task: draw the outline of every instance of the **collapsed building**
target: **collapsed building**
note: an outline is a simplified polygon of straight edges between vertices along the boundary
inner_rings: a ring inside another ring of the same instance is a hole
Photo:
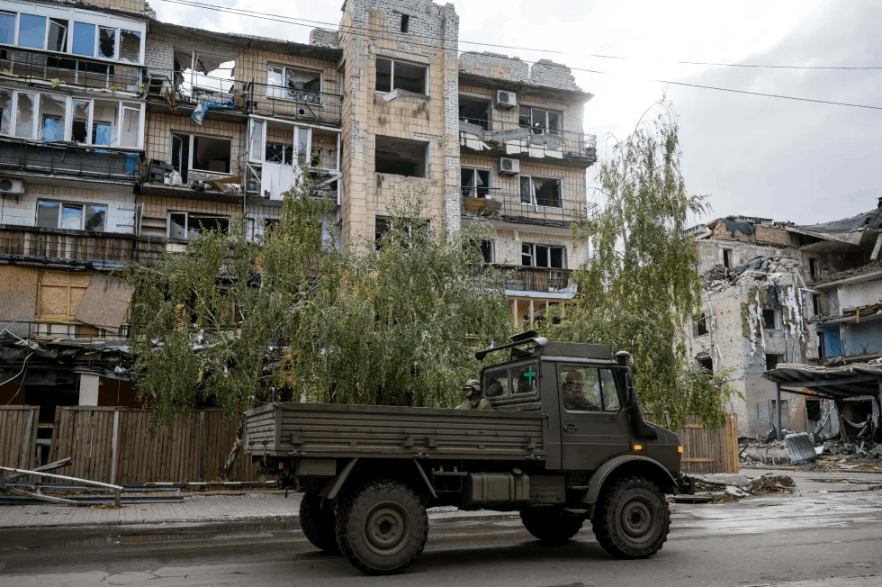
[[[734,387],[742,396],[730,399],[730,410],[738,415],[740,437],[780,436],[787,431],[809,431],[819,438],[839,436],[842,440],[882,441],[878,436],[881,398],[878,382],[879,364],[882,348],[882,266],[879,261],[882,238],[882,207],[856,216],[822,224],[801,226],[769,219],[736,216],[716,220],[692,229],[700,260],[699,271],[705,284],[703,307],[687,336],[689,351],[697,364],[715,373],[727,369]]]

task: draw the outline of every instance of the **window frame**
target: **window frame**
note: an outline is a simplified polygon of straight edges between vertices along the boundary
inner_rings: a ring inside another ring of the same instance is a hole
[[[457,100],[461,103],[464,100],[476,103],[486,104],[486,118],[481,122],[471,122],[477,120],[482,120],[468,117],[463,117],[459,109],[460,104],[458,106],[458,117],[460,121],[464,121],[481,127],[485,130],[489,130],[491,127],[492,111],[492,101],[490,97],[481,97],[460,93]]]
[[[191,217],[201,218],[220,219],[227,221],[226,231],[222,234],[229,234],[231,219],[227,215],[199,213],[193,213],[188,211],[172,210],[167,210],[167,225],[166,238],[185,241],[194,241],[202,231],[195,229],[198,234],[190,238],[191,225],[190,221]],[[186,223],[184,229],[187,234],[185,238],[181,239],[176,237],[171,236],[172,225],[171,220],[172,215],[184,215]]]
[[[44,199],[38,199],[35,208],[35,227],[40,227],[39,220],[40,204],[45,203],[58,205],[58,216],[55,227],[42,227],[44,228],[66,230],[75,230],[97,232],[108,232],[108,214],[110,209],[107,204]],[[102,207],[105,215],[102,221],[103,228],[99,229],[86,229],[85,227],[87,218],[86,213],[86,207]],[[63,212],[66,207],[72,208],[76,207],[81,209],[80,219],[80,226],[76,229],[68,229],[62,226],[63,218]]]
[[[538,243],[521,242],[521,255],[522,259],[520,264],[524,267],[532,267],[548,269],[567,269],[567,250],[566,246],[558,245],[549,245]],[[545,266],[537,264],[538,259],[536,247],[548,248],[547,256],[549,265],[552,258],[551,253],[551,249],[561,249],[561,267],[558,267],[550,265]],[[532,264],[523,264],[524,255],[529,255],[532,260]],[[527,254],[524,250],[525,247],[531,247],[531,252]]]
[[[521,104],[518,111],[519,118],[518,122],[520,128],[530,128],[531,134],[542,135],[546,134],[550,135],[561,136],[563,131],[563,121],[564,115],[563,111],[554,110],[542,107],[537,107]],[[550,115],[557,115],[558,119],[558,128],[554,129],[550,128]],[[528,125],[524,124],[522,110],[525,109],[530,109],[530,120]],[[544,113],[543,120],[537,124],[534,110]]]
[[[292,102],[315,104],[321,106],[324,87],[324,71],[304,67],[268,62],[266,66],[267,97],[271,99],[285,100]],[[287,86],[288,71],[298,71],[318,74],[319,84],[319,90],[295,90]],[[270,84],[270,71],[273,69],[281,69],[281,85]],[[303,100],[292,96],[293,92],[303,92],[316,98],[310,101],[306,95]]]
[[[98,14],[72,7],[64,8],[49,6],[38,6],[34,12],[19,10],[3,9],[0,13],[13,16],[12,43],[0,43],[3,47],[18,47],[22,49],[44,51],[57,55],[66,55],[98,60],[104,62],[144,66],[146,38],[146,23],[114,15],[110,16]],[[21,24],[23,15],[44,19],[43,37],[41,46],[21,45]],[[78,24],[95,26],[92,54],[74,53],[73,48],[76,25]],[[137,62],[122,58],[121,46],[124,32],[137,34],[139,39],[139,49]],[[66,21],[66,31],[63,51],[49,47],[50,33],[52,21]],[[114,53],[112,57],[101,56],[100,51],[101,29],[114,30]]]
[[[233,155],[232,151],[233,145],[233,138],[210,135],[202,133],[192,133],[173,130],[170,130],[169,155],[169,161],[173,166],[174,156],[174,140],[175,136],[188,138],[188,153],[187,172],[194,171],[204,173],[218,174],[224,176],[233,176]],[[226,140],[229,144],[229,172],[220,172],[202,169],[193,167],[195,139],[197,137],[202,137],[215,140]],[[183,175],[183,169],[177,171]]]
[[[564,200],[563,187],[563,180],[559,178],[531,175],[533,174],[519,174],[519,183],[520,201],[522,205],[546,208],[562,209]],[[540,204],[537,195],[536,184],[536,180],[555,181],[557,186],[559,205],[555,206],[547,204]],[[529,193],[525,196],[529,199],[525,202],[524,185],[524,180],[528,180],[530,188]]]
[[[255,164],[274,163],[266,161],[266,149],[268,143],[280,144],[276,141],[267,141],[267,120],[251,118],[249,122],[247,142],[248,148],[248,161]],[[285,146],[291,148],[293,153],[293,160],[297,161],[301,169],[312,169],[311,160],[313,136],[311,127],[296,125],[287,125],[291,130],[291,144]],[[306,133],[306,153],[301,153],[298,149],[300,133]],[[259,148],[255,149],[258,144]]]
[[[421,68],[424,72],[423,88],[423,92],[415,92],[402,88],[405,91],[424,96],[429,96],[429,65],[407,61],[390,57],[377,56],[375,60],[375,64],[374,68],[375,78],[374,90],[385,94],[396,90],[395,81],[395,64],[400,63],[408,66]],[[380,61],[386,61],[390,62],[389,84],[389,90],[382,90],[377,87],[379,83],[378,67]]]
[[[461,166],[460,171],[460,185],[461,197],[466,198],[486,198],[491,195],[491,186],[492,170],[488,168],[475,167],[469,166]],[[477,179],[480,173],[487,173],[487,183],[483,187],[476,185],[467,186],[463,184],[463,171],[469,171],[474,172],[472,177],[473,179],[472,184],[477,184]],[[467,189],[470,195],[465,194]]]
[[[568,413],[582,414],[587,413],[605,413],[609,414],[620,413],[623,409],[622,399],[614,369],[609,366],[601,366],[588,364],[566,363],[559,363],[556,368],[560,390],[560,406]],[[565,384],[565,374],[572,371],[580,372],[583,377],[583,381],[587,381],[586,375],[588,370],[594,370],[600,393],[594,392],[593,397],[589,397],[583,388],[582,392],[585,399],[599,407],[595,410],[568,408],[565,404],[562,392]],[[614,388],[615,397],[618,401],[618,405],[614,408],[607,408],[606,401],[606,385],[602,376],[604,370],[609,373],[609,379]]]
[[[44,96],[64,103],[64,127],[62,140],[74,142],[73,131],[76,102],[85,102],[89,103],[85,143],[76,141],[78,146],[140,151],[143,149],[144,137],[145,107],[144,103],[115,99],[95,98],[46,92],[31,88],[19,90],[0,86],[0,91],[12,93],[10,124],[9,132],[0,135],[44,143],[42,132],[43,128],[42,113]],[[93,130],[95,101],[117,104],[117,114],[115,124],[116,132],[109,145],[96,144]],[[33,111],[31,136],[18,136],[17,131],[18,98],[22,94],[35,96]],[[126,110],[138,112],[137,144],[133,146],[121,146],[122,132]]]

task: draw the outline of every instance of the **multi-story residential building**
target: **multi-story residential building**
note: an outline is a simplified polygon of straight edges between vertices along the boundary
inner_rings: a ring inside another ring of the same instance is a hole
[[[406,192],[422,197],[429,230],[457,231],[470,222],[487,221],[497,228],[497,239],[483,244],[486,262],[505,274],[515,323],[534,322],[547,306],[574,296],[569,274],[585,261],[585,251],[574,243],[569,226],[586,215],[586,170],[595,162],[594,136],[583,134],[583,109],[591,94],[578,89],[568,67],[543,60],[534,64],[492,53],[458,53],[458,17],[453,7],[424,0],[345,0],[340,30],[312,30],[309,44],[209,31],[159,22],[143,0],[30,1],[0,0],[0,329],[0,402],[45,404],[44,420],[51,421],[55,405],[132,405],[135,401],[127,370],[132,360],[125,352],[131,291],[107,273],[127,263],[153,264],[164,251],[178,251],[200,231],[240,229],[255,240],[278,218],[284,193],[308,174],[315,196],[333,201],[344,247],[370,246],[385,229],[393,200]]]
[[[758,437],[777,427],[778,383],[797,382],[796,393],[781,392],[782,427],[794,431],[813,430],[822,425],[825,432],[841,430],[840,414],[852,422],[864,422],[868,416],[879,415],[880,398],[877,390],[869,394],[848,368],[882,356],[878,308],[882,293],[882,270],[879,265],[882,215],[878,209],[850,218],[812,226],[801,226],[764,219],[744,217],[721,218],[693,229],[700,260],[699,271],[705,282],[703,308],[686,339],[695,362],[713,372],[729,370],[733,385],[742,395],[732,399],[730,409],[739,416],[739,435]],[[810,383],[830,380],[828,385]]]

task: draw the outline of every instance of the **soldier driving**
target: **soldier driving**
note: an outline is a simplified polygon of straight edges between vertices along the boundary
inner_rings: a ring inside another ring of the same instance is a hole
[[[471,379],[464,384],[463,389],[466,394],[467,398],[463,403],[456,407],[458,409],[464,409],[468,410],[472,409],[481,410],[494,410],[492,404],[485,398],[481,395],[481,384],[477,380]]]
[[[578,371],[570,371],[565,374],[565,380],[562,386],[561,391],[565,408],[572,410],[598,410],[599,407],[586,398],[583,391],[584,379],[582,374]]]

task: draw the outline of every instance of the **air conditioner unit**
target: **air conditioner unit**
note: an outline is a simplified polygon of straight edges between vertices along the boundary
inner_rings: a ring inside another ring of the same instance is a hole
[[[519,174],[519,163],[520,163],[518,159],[508,158],[504,157],[500,159],[500,166],[499,173],[505,175],[515,175]]]
[[[498,90],[496,96],[496,104],[497,108],[511,108],[517,105],[516,93],[502,90]]]
[[[0,178],[0,195],[20,195],[24,193],[24,185],[22,180],[6,178]]]

